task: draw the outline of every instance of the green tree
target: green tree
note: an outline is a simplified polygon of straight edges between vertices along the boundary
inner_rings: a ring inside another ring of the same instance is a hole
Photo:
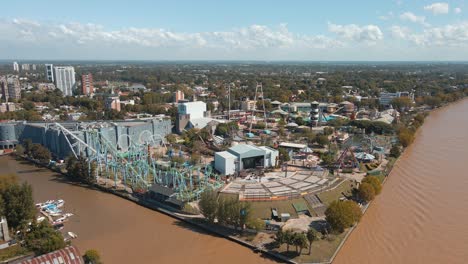
[[[176,139],[177,139],[175,135],[173,134],[168,134],[166,137],[167,141],[171,144],[172,144],[176,143]]]
[[[286,162],[290,160],[290,157],[288,151],[284,148],[280,148],[278,149],[279,155],[279,159],[281,163]]]
[[[399,131],[398,136],[399,141],[403,147],[408,147],[414,140],[414,132],[407,128],[404,128]]]
[[[36,211],[35,209],[31,186],[25,182],[20,185],[16,183],[10,185],[4,190],[0,193],[3,198],[5,206],[5,215],[9,225],[13,229],[15,229],[25,222],[33,219]]]
[[[206,188],[202,193],[200,197],[199,205],[201,213],[202,213],[209,222],[214,223],[215,217],[216,219],[218,205],[217,194],[213,189]]]
[[[42,163],[49,163],[51,158],[51,154],[49,150],[43,146],[39,144],[33,144],[31,148],[31,156],[32,158],[37,160]]]
[[[281,230],[283,229],[279,229],[276,234],[275,237],[275,241],[277,244],[279,248],[282,244],[286,243],[285,237],[285,233]]]
[[[218,124],[216,128],[215,133],[216,135],[221,136],[223,137],[228,136],[229,132],[229,128],[227,124],[226,124],[220,123],[222,124]]]
[[[33,145],[32,140],[28,138],[23,141],[24,149],[25,149],[25,153],[26,155],[30,155],[31,154],[31,150]]]
[[[16,155],[22,156],[23,154],[24,156],[25,150],[25,149],[22,145],[18,144],[15,149],[16,153]]]
[[[68,176],[75,181],[79,181],[85,183],[93,183],[95,180],[95,176],[96,164],[94,163],[88,164],[88,159],[83,156],[79,155],[78,159],[73,156],[69,156],[66,160],[66,168]]]
[[[294,234],[293,243],[296,247],[296,252],[298,252],[300,256],[301,255],[303,249],[308,247],[308,241],[306,235],[303,233],[296,233]],[[299,247],[299,251],[298,249]]]
[[[362,215],[362,212],[358,205],[353,201],[333,201],[328,207],[325,212],[326,220],[335,231],[342,233],[344,229],[352,226],[359,221]]]
[[[91,250],[87,250],[83,256],[84,262],[87,264],[102,264],[101,258],[99,253],[98,251],[94,249],[89,249]]]
[[[294,242],[294,233],[290,230],[286,230],[283,234],[284,243],[286,243],[287,247],[287,252],[289,252],[289,248]]]
[[[382,189],[382,185],[380,180],[376,176],[368,175],[370,176],[366,176],[362,181],[362,183],[366,183],[370,184],[373,188],[375,192],[376,195],[380,194]]]
[[[33,110],[35,107],[34,103],[30,101],[26,101],[22,103],[23,108],[28,111]]]
[[[374,199],[376,194],[375,195],[375,191],[372,185],[368,183],[361,183],[359,187],[358,192],[360,197],[367,202],[368,202]]]
[[[318,234],[316,230],[312,228],[309,228],[306,234],[307,239],[309,243],[309,250],[308,254],[310,255],[311,253],[312,243],[317,240],[319,239],[319,238]]]
[[[295,119],[295,123],[300,126],[303,126],[305,123],[302,117],[298,116],[300,117],[296,117]]]
[[[326,146],[330,142],[328,138],[328,136],[324,135],[320,135],[315,138],[316,143],[320,145],[321,146]]]
[[[393,107],[400,110],[405,109],[406,109],[412,106],[412,102],[410,98],[406,97],[400,97],[392,99],[391,103]]]
[[[322,154],[321,153],[320,157],[325,165],[329,167],[333,165],[335,162],[335,158],[332,152],[326,152]]]
[[[395,146],[394,144],[390,150],[390,157],[398,158],[401,154],[400,148],[396,145]]]
[[[34,220],[30,227],[30,231],[26,233],[24,241],[25,241],[25,245],[29,250],[34,251],[36,255],[41,255],[53,251],[64,248],[66,244],[65,245],[64,239],[61,233],[57,231],[46,221],[39,223],[35,223]]]

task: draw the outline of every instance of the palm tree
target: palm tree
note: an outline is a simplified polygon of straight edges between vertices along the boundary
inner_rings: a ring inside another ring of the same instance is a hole
[[[311,248],[312,242],[318,239],[318,235],[316,231],[314,230],[316,229],[310,228],[306,234],[307,239],[309,242],[309,253],[308,253],[310,256],[311,252]]]
[[[308,246],[308,240],[305,234],[303,233],[301,233],[296,235],[296,247],[297,245],[300,249],[299,254],[300,256],[302,253],[303,248],[307,248]]]
[[[289,247],[292,243],[293,245],[294,239],[294,233],[292,231],[288,230],[284,232],[284,241],[287,245],[287,252],[289,252]]]
[[[280,229],[276,234],[275,240],[278,245],[280,246],[285,243],[285,239],[284,232]]]

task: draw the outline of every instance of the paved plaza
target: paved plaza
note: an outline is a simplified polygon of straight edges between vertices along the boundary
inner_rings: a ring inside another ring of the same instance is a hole
[[[225,186],[221,192],[235,194],[239,194],[239,198],[250,199],[261,199],[287,197],[296,196],[319,192],[335,183],[339,178],[329,178],[327,170],[319,169],[321,170],[303,170],[284,172],[273,172],[267,173],[262,177],[256,177],[248,176],[243,179],[237,179]]]

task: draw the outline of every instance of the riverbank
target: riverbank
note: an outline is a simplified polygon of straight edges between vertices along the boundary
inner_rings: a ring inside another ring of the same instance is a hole
[[[99,185],[90,187],[91,186],[83,185],[81,186],[84,187],[91,188],[95,190],[100,190],[104,192],[113,194],[126,199],[150,209],[155,210],[170,216],[174,218],[189,224],[200,228],[213,234],[221,236],[251,249],[255,249],[252,244],[238,239],[234,237],[234,238],[224,234],[226,232],[222,232],[223,234],[216,233],[213,229],[217,228],[210,226],[206,227],[199,226],[202,224],[192,220],[190,220],[196,223],[189,223],[190,221],[185,221],[188,219],[181,220],[174,210],[170,208],[165,208],[164,204],[156,206],[161,208],[152,208],[156,205],[153,204],[145,205],[144,202],[140,201],[134,197],[129,195],[125,195],[125,194]],[[348,234],[343,241],[343,245],[349,236]],[[386,183],[388,176],[384,178]],[[354,231],[354,227],[350,233]],[[336,252],[340,251],[340,247]],[[165,209],[169,212],[164,212]],[[80,185],[75,183],[74,183],[74,185]],[[63,174],[62,172],[62,176],[66,176]],[[58,172],[57,170],[53,172]],[[209,228],[210,230],[205,229]],[[222,231],[217,231],[220,232]],[[286,260],[281,260],[284,261]]]
[[[119,191],[97,184],[90,185],[66,180],[66,183],[83,188],[106,193],[119,197],[143,207],[156,211],[172,218],[194,228],[197,228],[216,236],[221,237],[249,249],[266,257],[279,261],[287,263],[297,263],[283,256],[267,250],[259,248],[252,244],[239,238],[239,233],[231,229],[218,226],[209,225],[192,217],[184,212],[158,202],[154,201],[149,202],[139,195],[137,194],[132,195],[124,192]],[[16,159],[25,161],[59,174],[65,179],[67,179],[67,174],[58,169],[47,166],[29,158],[21,156],[15,156]]]
[[[428,238],[421,241],[421,237],[427,237],[424,230],[429,233],[435,233],[429,226],[438,226],[437,230],[446,230],[439,228],[445,224],[441,219],[445,219],[454,212],[448,213],[449,208],[454,206],[453,202],[447,203],[451,197],[454,189],[446,189],[447,183],[458,176],[460,166],[454,162],[464,150],[460,149],[466,144],[466,135],[461,136],[459,127],[466,118],[457,110],[447,113],[451,109],[467,109],[467,98],[430,111],[426,121],[430,120],[430,125],[425,124],[416,131],[414,143],[407,147],[398,158],[384,182],[384,191],[374,202],[370,203],[362,220],[353,230],[353,234],[348,237],[335,260],[339,263],[353,263],[358,260],[363,263],[372,263],[384,259],[383,263],[391,263],[390,256],[395,256],[399,259],[392,258],[394,262],[405,263],[423,263],[422,259],[429,259],[421,254],[432,254],[420,249],[440,244]],[[439,254],[430,260],[435,262],[458,263],[447,261],[450,256]],[[440,124],[434,126],[432,122],[437,119]],[[454,137],[460,140],[457,144],[453,144]],[[457,185],[464,184],[464,181],[458,181]],[[444,235],[437,232],[437,237]],[[439,213],[448,212],[444,216]],[[459,154],[451,155],[454,151]],[[456,203],[460,203],[459,197]],[[412,251],[408,253],[409,247]],[[420,253],[416,255],[413,251]]]

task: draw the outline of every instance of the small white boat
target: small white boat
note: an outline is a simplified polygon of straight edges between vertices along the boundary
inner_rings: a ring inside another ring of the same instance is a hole
[[[47,200],[46,202],[42,203],[37,203],[36,206],[37,207],[42,209],[45,208],[51,204],[52,204],[56,201],[54,200]]]
[[[66,233],[71,237],[69,238],[73,238],[74,239],[78,237],[75,233],[71,232]]]
[[[64,206],[65,201],[61,199],[58,200],[53,203],[58,207],[59,207],[59,208]]]
[[[57,211],[52,211],[48,212],[50,216],[55,216],[53,217],[60,216],[62,215],[62,212],[59,210]]]
[[[45,220],[47,219],[43,216],[41,216],[37,218],[37,222],[40,223]]]

